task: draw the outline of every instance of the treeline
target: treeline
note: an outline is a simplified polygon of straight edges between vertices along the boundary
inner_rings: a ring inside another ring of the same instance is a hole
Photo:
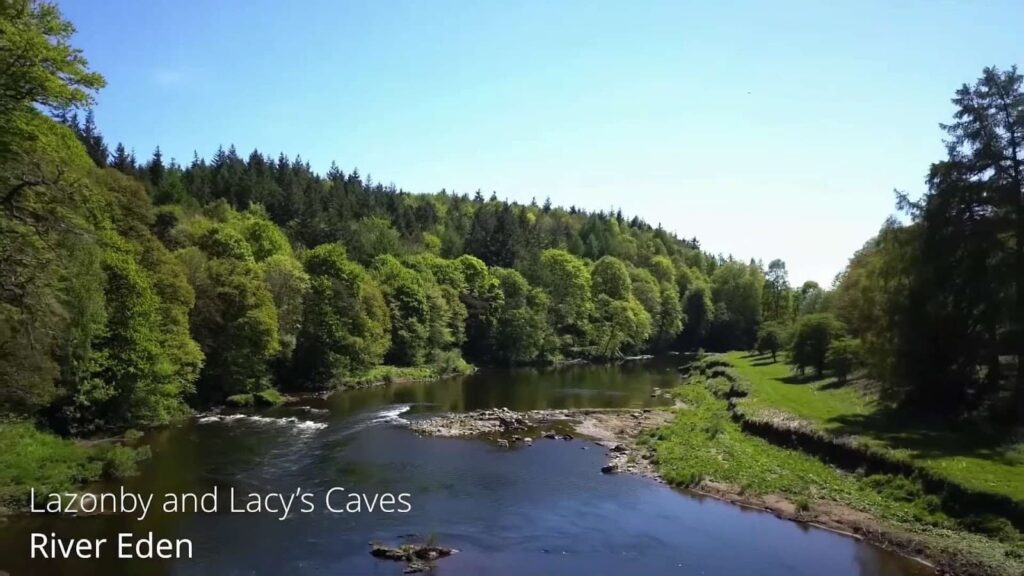
[[[141,164],[119,144],[111,154],[88,108],[103,82],[69,41],[73,29],[50,3],[21,1],[3,4],[0,14],[0,68],[6,70],[0,89],[0,195],[0,377],[0,413],[41,417],[59,430],[74,433],[168,422],[195,406],[233,399],[273,399],[273,388],[320,389],[371,373],[378,366],[427,367],[433,375],[466,370],[466,363],[512,365],[553,362],[565,358],[609,358],[677,347],[749,347],[760,321],[764,275],[759,265],[708,256],[696,243],[621,214],[500,201],[494,195],[412,194],[333,167],[322,176],[300,159],[253,153],[243,160],[232,147],[183,167],[156,152]]]

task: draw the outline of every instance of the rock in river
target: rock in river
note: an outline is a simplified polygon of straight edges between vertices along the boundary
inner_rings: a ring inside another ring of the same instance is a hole
[[[378,543],[371,543],[371,555],[377,558],[408,562],[404,573],[414,573],[426,571],[433,567],[430,563],[440,558],[446,557],[458,552],[458,550],[424,543],[413,543],[403,544],[397,547],[391,547]]]

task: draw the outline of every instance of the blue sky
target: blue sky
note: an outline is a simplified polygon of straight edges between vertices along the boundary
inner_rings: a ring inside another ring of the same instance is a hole
[[[550,196],[554,203],[596,209],[617,208],[701,241],[705,249],[742,258],[786,259],[794,285],[810,278],[826,285],[893,210],[893,188],[920,195],[928,165],[943,156],[941,122],[950,120],[952,91],[977,77],[985,64],[1006,67],[1024,61],[1019,23],[1024,21],[1024,1],[684,2],[502,1],[219,1],[193,3],[77,0],[59,3],[78,29],[76,43],[109,82],[98,98],[97,121],[109,142],[123,141],[144,158],[159,144],[167,156],[189,161],[194,150],[207,157],[221,144],[301,156],[322,171],[332,162],[413,191],[496,191],[499,197],[522,201]]]

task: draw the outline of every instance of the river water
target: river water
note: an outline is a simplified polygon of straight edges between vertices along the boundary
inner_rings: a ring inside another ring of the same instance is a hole
[[[474,375],[435,382],[396,385],[341,393],[326,399],[260,413],[257,417],[204,418],[149,434],[153,455],[139,476],[125,483],[129,490],[155,494],[236,490],[237,494],[306,491],[317,493],[316,510],[279,520],[272,514],[165,514],[152,511],[142,523],[125,516],[64,517],[37,515],[10,518],[0,526],[0,569],[14,576],[156,574],[199,575],[400,575],[405,565],[369,556],[369,541],[397,544],[407,540],[434,538],[441,545],[458,548],[460,553],[440,561],[433,573],[440,576],[633,575],[807,575],[914,576],[932,573],[920,564],[858,541],[710,499],[696,497],[640,477],[600,474],[605,452],[587,440],[539,440],[531,448],[503,449],[475,439],[420,438],[403,426],[408,420],[432,413],[506,406],[513,409],[653,406],[663,401],[651,397],[651,388],[677,384],[676,356],[614,366],[578,366],[549,370],[482,371]],[[193,544],[193,559],[117,561],[110,550],[100,560],[27,560],[31,532],[55,533],[61,537],[116,539],[117,532],[147,533],[164,538],[189,538]],[[334,486],[362,494],[407,493],[413,509],[407,513],[331,513],[323,508],[323,495]]]

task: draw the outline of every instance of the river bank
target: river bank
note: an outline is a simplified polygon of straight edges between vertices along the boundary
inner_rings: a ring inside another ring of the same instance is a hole
[[[849,533],[873,543],[930,561],[940,572],[972,575],[993,574],[1017,575],[1024,571],[1024,555],[1020,551],[1020,537],[1006,519],[991,516],[986,510],[950,510],[946,495],[929,492],[930,486],[918,476],[881,471],[872,466],[867,451],[860,465],[851,460],[860,452],[851,452],[841,468],[828,452],[813,451],[791,438],[800,431],[792,426],[796,418],[761,398],[753,398],[750,383],[733,375],[725,362],[711,360],[689,372],[686,381],[672,392],[686,407],[677,411],[673,421],[638,442],[654,448],[660,472],[668,483],[741,505],[768,510],[777,516]],[[772,414],[773,434],[762,434],[748,423],[740,407],[758,403],[761,415]],[[829,402],[829,396],[807,396],[806,402]]]
[[[741,422],[733,418],[727,397],[736,387],[710,383],[700,375],[667,392],[677,399],[674,407],[638,409],[573,409],[514,411],[504,408],[445,414],[411,421],[409,427],[420,435],[447,437],[480,437],[509,450],[526,449],[540,441],[576,439],[592,441],[607,453],[602,472],[635,474],[668,483],[673,486],[740,506],[769,512],[779,518],[823,528],[889,549],[934,567],[938,572],[971,576],[1020,574],[1024,561],[1013,541],[971,531],[937,507],[915,480],[884,474],[848,473],[799,450],[776,445],[744,430]]]

